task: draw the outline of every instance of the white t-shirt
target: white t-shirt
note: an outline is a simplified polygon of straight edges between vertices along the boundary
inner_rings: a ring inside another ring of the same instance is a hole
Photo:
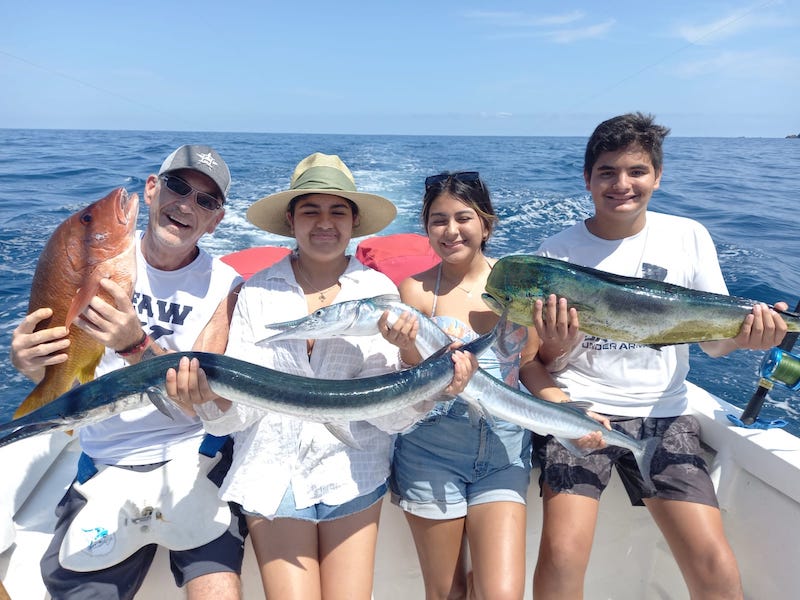
[[[699,223],[691,219],[647,211],[645,228],[636,235],[618,240],[606,240],[591,234],[582,221],[543,241],[537,254],[625,276],[644,277],[699,290],[724,294],[728,293],[719,265],[715,247],[708,231]],[[660,417],[676,416],[687,412],[685,379],[689,369],[689,345],[665,346],[658,350],[645,346],[587,336],[570,355],[566,368],[554,374],[558,384],[576,401],[590,401],[596,412],[621,416]]]
[[[161,347],[177,351],[190,349],[222,301],[242,279],[234,269],[201,249],[196,259],[185,267],[172,271],[162,271],[148,265],[141,252],[141,230],[137,235],[136,251],[137,275],[132,301],[144,329]],[[176,408],[171,408],[173,421],[152,406],[124,412],[99,423],[84,427],[79,431],[82,450],[100,464],[140,465],[172,460],[180,451],[189,450],[196,452],[204,433],[200,419],[189,417]],[[95,373],[96,377],[128,365],[108,347]]]

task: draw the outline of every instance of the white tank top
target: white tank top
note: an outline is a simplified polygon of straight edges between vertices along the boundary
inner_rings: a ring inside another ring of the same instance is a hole
[[[162,347],[172,350],[190,350],[200,333],[209,321],[220,303],[241,280],[234,269],[201,249],[196,259],[188,265],[175,271],[161,271],[147,264],[141,252],[141,231],[137,233],[137,277],[132,300],[144,330]],[[151,405],[138,409],[125,412],[99,423],[81,428],[80,440],[83,451],[101,464],[142,465],[170,460],[186,449],[196,452],[204,432],[199,419],[189,417],[177,409],[172,409],[174,420],[168,418]],[[128,364],[110,349],[107,349],[95,373],[95,377],[123,367]]]

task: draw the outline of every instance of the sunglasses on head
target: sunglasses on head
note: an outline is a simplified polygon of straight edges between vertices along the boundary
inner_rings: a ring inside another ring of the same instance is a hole
[[[478,171],[463,171],[462,172],[448,173],[442,173],[430,176],[425,179],[425,187],[426,191],[435,186],[445,183],[451,179],[467,184],[478,182],[480,182],[480,176]]]
[[[185,181],[174,175],[162,175],[162,178],[168,190],[181,197],[185,197],[195,191],[195,202],[202,208],[211,211],[216,211],[222,207],[223,201],[217,197],[202,191],[197,190]]]

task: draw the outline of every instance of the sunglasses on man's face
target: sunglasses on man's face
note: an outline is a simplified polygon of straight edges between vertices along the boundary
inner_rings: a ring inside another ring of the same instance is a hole
[[[433,187],[445,183],[451,179],[453,179],[466,184],[470,184],[480,182],[480,176],[478,171],[463,171],[462,172],[448,173],[442,173],[430,176],[425,179],[425,189],[427,191]]]
[[[174,175],[163,175],[162,178],[168,190],[181,197],[185,197],[195,191],[195,202],[202,208],[212,212],[221,208],[224,202],[217,197],[193,188],[190,184]]]

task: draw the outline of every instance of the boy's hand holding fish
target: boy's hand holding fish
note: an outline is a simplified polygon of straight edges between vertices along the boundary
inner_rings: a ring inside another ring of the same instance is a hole
[[[546,303],[538,298],[533,305],[532,320],[541,341],[539,355],[550,370],[558,370],[564,366],[563,362],[571,351],[584,339],[580,330],[580,321],[577,309],[569,306],[567,299],[552,294],[547,297]],[[738,334],[732,338],[711,341],[699,342],[700,347],[710,356],[719,357],[738,349],[757,350],[765,350],[780,344],[787,332],[787,324],[778,311],[788,311],[788,303],[778,302],[771,308],[763,303],[754,304],[751,313],[744,318]]]
[[[550,294],[547,298],[546,304],[541,299],[537,299],[534,304],[532,321],[540,339],[538,358],[551,370],[559,370],[561,362],[580,342],[585,335],[580,331],[577,309],[569,306],[566,298],[559,298],[554,294]]]
[[[763,303],[753,305],[752,313],[746,316],[739,332],[734,338],[700,343],[701,347],[708,356],[716,357],[723,356],[737,349],[756,350],[765,350],[780,344],[787,333],[787,324],[777,311],[787,311],[789,305],[785,302],[776,302],[773,309]]]

